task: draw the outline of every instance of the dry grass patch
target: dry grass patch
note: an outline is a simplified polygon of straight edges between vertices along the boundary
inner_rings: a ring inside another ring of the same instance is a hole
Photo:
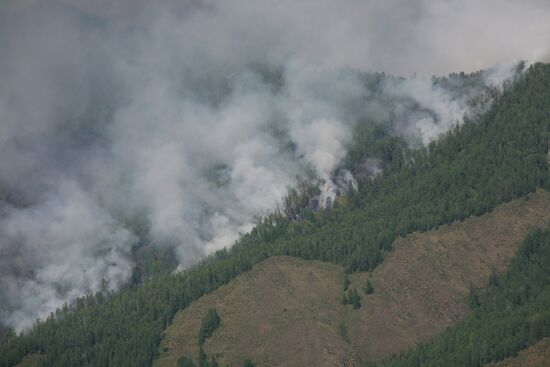
[[[160,357],[154,366],[174,366],[180,355],[196,357],[198,349],[197,335],[202,317],[209,308],[215,307],[221,318],[221,325],[204,344],[204,350],[210,356],[216,356],[221,365],[240,366],[245,358],[250,358],[260,366],[325,366],[337,365],[350,359],[352,354],[351,347],[340,337],[342,268],[336,265],[287,257],[273,257],[259,264],[250,271],[212,293],[203,297],[178,314],[166,331],[160,347]]]

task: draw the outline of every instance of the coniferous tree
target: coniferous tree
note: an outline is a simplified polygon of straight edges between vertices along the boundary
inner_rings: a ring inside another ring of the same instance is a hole
[[[214,331],[219,325],[221,320],[216,310],[214,309],[209,309],[202,321],[201,326],[199,330],[198,339],[199,346],[202,346],[206,338],[210,337]]]
[[[347,273],[344,273],[343,282],[343,290],[346,291],[348,290],[350,283],[349,277]]]
[[[359,309],[361,306],[360,297],[358,293],[355,289],[351,289],[350,291],[349,300],[349,304],[350,302],[353,306],[353,309]]]
[[[478,291],[471,282],[470,284],[469,291],[469,304],[471,308],[476,308],[480,306],[479,296],[478,295]]]
[[[374,289],[370,280],[371,279],[368,279],[364,288],[364,292],[368,295],[372,294],[374,291]]]
[[[209,367],[208,365],[208,361],[207,356],[202,347],[199,347],[198,362],[198,366],[201,367]]]
[[[349,304],[349,301],[348,292],[345,292],[344,290],[342,297],[342,304],[345,305]]]
[[[496,273],[495,269],[492,269],[489,279],[488,284],[490,286],[498,286],[499,284],[498,277]]]
[[[179,358],[177,362],[177,367],[194,367],[196,366],[193,360],[190,358],[186,356],[183,356]]]

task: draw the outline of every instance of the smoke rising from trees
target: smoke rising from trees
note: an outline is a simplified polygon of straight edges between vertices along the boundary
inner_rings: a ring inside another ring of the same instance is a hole
[[[548,57],[550,5],[543,1],[513,2],[438,1],[382,2],[279,1],[270,3],[247,0],[223,1],[128,1],[10,0],[0,3],[0,189],[4,200],[0,207],[0,313],[3,322],[20,329],[79,296],[105,289],[116,290],[130,280],[134,264],[131,253],[139,241],[133,222],[146,227],[147,240],[156,246],[173,248],[182,267],[191,265],[207,254],[230,245],[260,217],[276,207],[287,192],[307,171],[323,181],[322,196],[331,198],[336,190],[331,178],[344,157],[359,118],[385,120],[388,113],[382,101],[391,99],[403,113],[419,106],[428,114],[401,113],[392,124],[393,132],[427,145],[472,111],[467,101],[480,91],[476,87],[457,96],[431,82],[431,74],[492,68],[485,76],[485,86],[496,87],[513,75],[517,59],[540,61]],[[373,91],[366,87],[359,70],[372,70],[419,77],[388,80]]]

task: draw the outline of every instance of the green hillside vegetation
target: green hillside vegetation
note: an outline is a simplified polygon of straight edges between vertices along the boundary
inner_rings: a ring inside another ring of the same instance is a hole
[[[499,361],[516,353],[543,338],[550,336],[550,231],[535,230],[524,242],[505,276],[497,278],[497,281],[492,283],[486,292],[479,293],[473,288],[470,296],[472,312],[463,322],[441,334],[431,342],[392,360],[383,365],[392,367],[407,366],[443,366],[480,367],[490,362]]]
[[[242,236],[231,249],[217,252],[189,270],[174,276],[163,276],[119,293],[91,295],[78,300],[75,305],[62,308],[21,336],[8,338],[0,348],[0,366],[12,366],[29,353],[44,353],[43,365],[67,366],[84,365],[149,366],[156,355],[161,333],[176,312],[201,296],[219,287],[262,260],[275,255],[286,255],[333,262],[344,265],[348,271],[371,270],[379,264],[395,239],[413,231],[424,231],[452,221],[487,212],[500,203],[523,196],[539,187],[548,185],[547,151],[550,120],[550,65],[538,64],[533,66],[512,86],[508,86],[497,98],[492,108],[478,122],[467,121],[427,148],[416,150],[406,157],[400,147],[389,148],[387,160],[392,166],[377,178],[360,183],[357,191],[350,192],[344,205],[336,204],[330,211],[306,212],[300,221],[292,221],[282,215],[274,214],[265,218],[248,234]]]

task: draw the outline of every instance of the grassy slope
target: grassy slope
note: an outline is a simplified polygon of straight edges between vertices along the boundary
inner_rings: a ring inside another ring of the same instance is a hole
[[[544,338],[550,336],[550,230],[533,230],[522,242],[517,254],[513,259],[507,271],[503,276],[491,277],[490,285],[485,292],[473,291],[469,299],[472,312],[462,321],[453,327],[449,328],[428,342],[386,361],[385,366],[400,367],[420,366],[431,367],[445,366],[450,367],[481,367],[491,362],[497,362],[513,356]]]
[[[221,365],[240,365],[248,356],[264,365],[287,365],[318,366],[340,362],[352,350],[339,336],[338,326],[341,313],[340,295],[342,274],[342,266],[281,256],[271,258],[257,265],[250,271],[212,293],[203,297],[176,316],[160,346],[161,355],[154,365],[158,367],[175,366],[178,357],[183,354],[193,357],[197,355],[197,333],[202,318],[209,308],[215,307],[220,315],[222,324],[205,343],[204,348],[208,355],[216,355]]]
[[[536,194],[501,205],[488,214],[449,225],[429,232],[412,234],[396,241],[394,250],[370,276],[376,291],[367,297],[361,292],[363,307],[356,311],[340,303],[342,287],[343,268],[337,265],[284,257],[271,258],[255,266],[253,270],[197,301],[178,313],[166,331],[160,347],[160,357],[155,363],[156,367],[175,366],[178,357],[185,354],[194,357],[197,353],[197,333],[201,318],[210,307],[217,307],[222,319],[222,325],[204,345],[207,354],[217,356],[221,364],[239,365],[244,358],[250,357],[261,366],[327,366],[360,359],[380,359],[426,340],[462,319],[469,312],[466,303],[470,282],[480,287],[485,285],[493,269],[502,273],[513,257],[520,242],[531,228],[548,226],[550,222],[550,193],[540,190]],[[352,274],[352,287],[360,290],[368,277],[368,273]]]
[[[449,225],[424,233],[415,233],[395,241],[396,250],[390,253],[381,265],[374,270],[372,283],[378,291],[362,313],[352,313],[349,330],[352,343],[364,359],[377,360],[420,342],[424,342],[464,317],[470,311],[463,301],[468,296],[470,283],[477,287],[484,287],[492,271],[503,273],[516,253],[518,246],[532,227],[546,228],[550,223],[550,193],[540,190],[535,194],[528,195],[529,200],[519,199],[500,206],[488,214]]]

